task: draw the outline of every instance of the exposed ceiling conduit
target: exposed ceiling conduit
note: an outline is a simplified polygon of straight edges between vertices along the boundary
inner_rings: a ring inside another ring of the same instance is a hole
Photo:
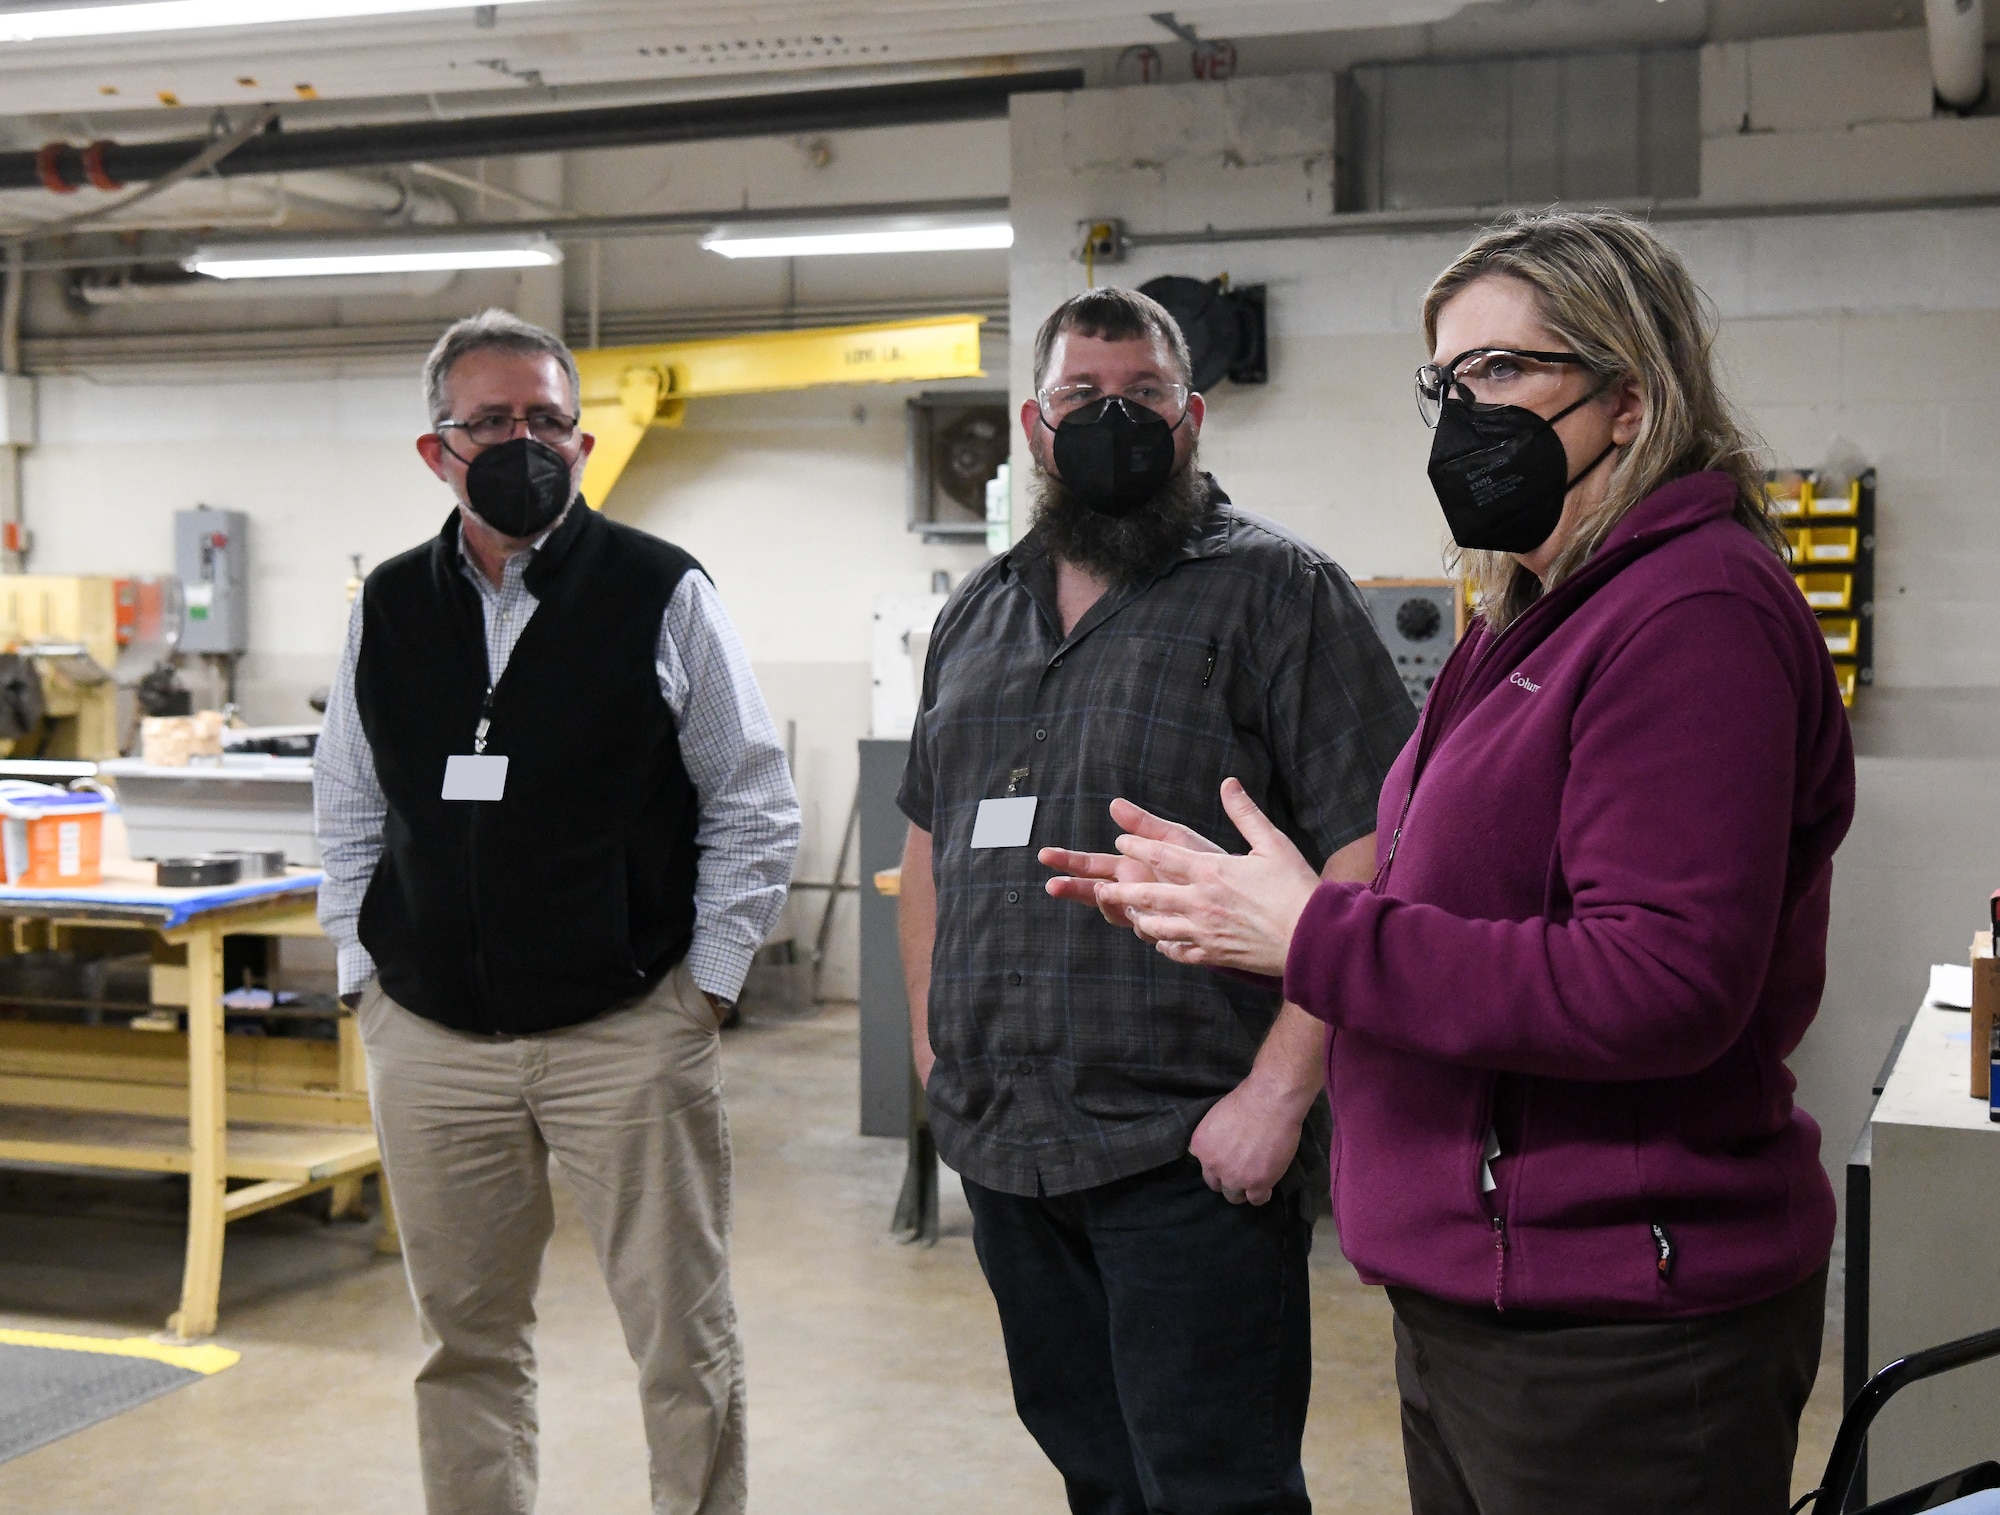
[[[307,173],[228,179],[197,177],[174,184],[142,205],[122,209],[106,206],[83,230],[130,232],[153,230],[304,230],[320,236],[330,229],[373,231],[413,227],[450,228],[458,215],[449,199],[402,183],[346,171],[316,171]],[[0,191],[0,223],[17,224],[25,231],[54,220],[63,207],[54,197],[31,191]]]
[[[229,153],[211,171],[224,176],[393,165],[420,160],[455,159],[846,130],[1004,117],[1012,94],[1082,88],[1081,70],[1002,74],[857,88],[382,125],[293,132],[270,128]],[[181,165],[205,145],[197,140],[140,143],[51,144],[36,152],[0,153],[0,189],[103,187],[145,183]]]
[[[144,304],[168,304],[340,298],[429,297],[442,293],[458,277],[452,270],[381,275],[221,280],[191,275],[179,278],[143,279],[129,275],[85,277],[74,286],[77,297],[92,307]]]
[[[267,104],[260,107],[249,121],[194,147],[192,154],[178,155],[178,161],[165,163],[140,186],[110,203],[93,206],[52,222],[29,228],[10,228],[1,233],[14,243],[24,238],[54,236],[85,227],[110,215],[163,194],[177,184],[218,169],[229,156],[278,120],[277,106]],[[112,144],[99,141],[83,151],[87,179],[95,188],[113,192],[127,187],[105,173],[102,155]],[[55,144],[48,144],[37,154],[38,176],[46,188],[73,192],[77,185],[58,183],[54,166],[60,155]]]
[[[1926,18],[1934,86],[1938,98],[1951,109],[1964,110],[1977,104],[1986,90],[1984,0],[1926,0]]]

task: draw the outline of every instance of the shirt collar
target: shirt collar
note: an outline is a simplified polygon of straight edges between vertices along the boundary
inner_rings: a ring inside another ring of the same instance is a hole
[[[503,564],[503,583],[507,578],[524,575],[546,543],[564,524],[581,499],[579,494],[550,527],[532,539],[530,545],[509,555]],[[470,555],[465,542],[465,534],[461,517],[456,535],[459,561],[482,584],[490,583]]]

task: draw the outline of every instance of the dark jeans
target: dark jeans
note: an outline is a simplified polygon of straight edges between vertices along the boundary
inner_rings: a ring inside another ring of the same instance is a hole
[[[1818,1372],[1827,1270],[1814,1277],[1773,1299],[1719,1315],[1667,1322],[1611,1323],[1541,1319],[1506,1324],[1492,1311],[1448,1303],[1392,1287],[1405,1456],[1414,1515],[1782,1515],[1787,1509],[1799,1418]]]
[[[975,1247],[999,1310],[1018,1414],[1066,1481],[1070,1509],[1078,1515],[1256,1515],[1309,1513],[1300,1452],[1312,1373],[1307,1260],[1312,1227],[1296,1192],[1261,1206],[1233,1206],[1205,1186],[1197,1161],[1186,1156],[1173,1164],[1089,1190],[1053,1197],[1019,1197],[963,1182],[975,1223]]]

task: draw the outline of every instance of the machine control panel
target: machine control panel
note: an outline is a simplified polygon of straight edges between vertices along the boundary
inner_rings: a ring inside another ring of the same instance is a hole
[[[1439,671],[1464,631],[1462,588],[1457,580],[1374,579],[1357,582],[1376,627],[1413,702],[1421,708]]]

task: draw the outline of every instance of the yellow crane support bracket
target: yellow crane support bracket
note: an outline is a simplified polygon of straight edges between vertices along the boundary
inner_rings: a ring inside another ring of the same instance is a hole
[[[587,350],[575,353],[582,382],[582,426],[596,438],[581,484],[586,501],[601,507],[649,427],[680,425],[688,399],[784,391],[838,384],[914,382],[983,376],[978,342],[984,317],[966,315],[747,335],[677,343]]]

